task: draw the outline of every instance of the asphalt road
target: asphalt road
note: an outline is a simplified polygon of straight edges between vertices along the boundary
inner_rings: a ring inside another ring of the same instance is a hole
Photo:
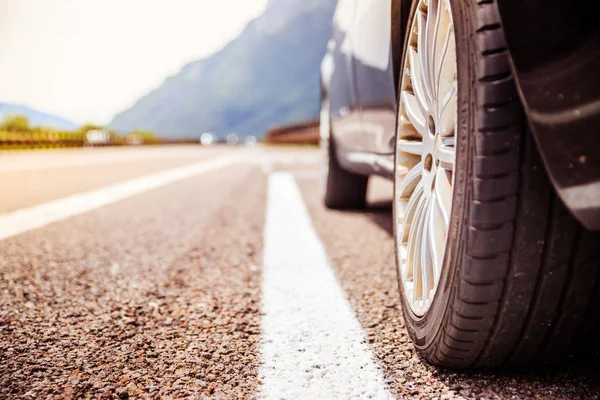
[[[600,366],[570,365],[560,369],[502,373],[455,372],[435,368],[421,361],[414,351],[403,324],[397,296],[392,242],[391,183],[373,178],[369,189],[370,205],[366,212],[335,212],[324,209],[320,200],[319,153],[301,148],[207,148],[187,147],[50,151],[0,154],[0,398],[308,398],[598,398],[600,391]]]

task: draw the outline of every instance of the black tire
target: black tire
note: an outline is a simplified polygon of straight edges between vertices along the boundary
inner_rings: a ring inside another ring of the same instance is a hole
[[[356,174],[343,169],[338,160],[336,153],[336,144],[330,134],[325,150],[327,167],[325,174],[324,202],[326,207],[332,209],[362,209],[366,207],[366,198],[368,182],[368,176]]]
[[[451,367],[514,367],[562,360],[579,348],[592,355],[598,355],[596,338],[600,331],[600,238],[598,234],[585,231],[566,209],[552,188],[526,123],[509,64],[509,56],[495,0],[451,1],[455,29],[458,78],[458,122],[454,193],[448,240],[441,279],[432,305],[424,316],[419,317],[412,312],[400,286],[404,316],[409,333],[421,355],[434,364]],[[410,20],[416,9],[413,3]]]

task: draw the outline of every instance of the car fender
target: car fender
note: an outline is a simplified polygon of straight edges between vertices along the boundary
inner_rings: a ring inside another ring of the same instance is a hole
[[[498,0],[497,4],[510,53],[511,65],[517,85],[517,92],[523,104],[529,125],[553,186],[566,206],[583,225],[590,229],[600,229],[600,72],[600,29],[593,9],[589,0],[530,0],[526,1]]]

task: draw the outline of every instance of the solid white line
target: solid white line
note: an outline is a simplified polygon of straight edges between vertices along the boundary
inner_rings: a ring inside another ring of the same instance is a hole
[[[165,185],[232,164],[235,159],[224,157],[167,170],[159,173],[131,180],[108,187],[92,190],[25,209],[18,210],[0,216],[0,240],[34,229],[39,228],[54,222],[76,215],[87,212],[118,201]]]
[[[333,273],[328,265],[326,253],[314,230],[297,186],[291,173],[272,173],[269,178],[267,212],[264,239],[264,264],[262,294],[262,366],[260,376],[262,384],[260,397],[268,399],[314,399],[365,398],[386,399],[391,397],[385,386],[383,378],[365,341],[364,333]]]

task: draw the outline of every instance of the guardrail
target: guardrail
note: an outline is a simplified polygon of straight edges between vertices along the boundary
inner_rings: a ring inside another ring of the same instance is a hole
[[[310,144],[315,145],[319,143],[319,119],[307,121],[298,123],[280,126],[271,128],[267,133],[265,140],[269,143],[288,144]]]
[[[67,148],[75,148],[89,146],[113,146],[171,144],[177,144],[198,143],[190,139],[167,139],[157,138],[147,139],[141,142],[137,141],[133,142],[126,137],[116,136],[112,136],[107,142],[101,143],[87,143],[85,139],[85,134],[68,132],[20,132],[0,131],[0,150],[13,150]]]
[[[0,149],[4,150],[19,149],[44,148],[56,148],[83,147],[85,143],[84,135],[67,132],[18,132],[0,131]]]

